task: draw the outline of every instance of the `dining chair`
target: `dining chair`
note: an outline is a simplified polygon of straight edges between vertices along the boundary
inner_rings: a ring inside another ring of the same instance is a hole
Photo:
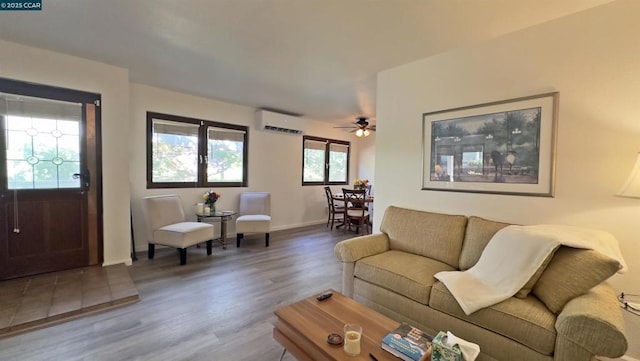
[[[178,195],[161,195],[159,196],[148,196],[143,199],[143,211],[147,228],[148,256],[149,260],[154,258],[156,244],[178,248],[180,256],[180,265],[186,265],[186,248],[206,241],[207,255],[212,255],[213,225],[205,223],[186,221],[185,215],[181,199]]]
[[[239,248],[242,239],[245,233],[265,233],[265,246],[268,247],[269,245],[271,214],[270,199],[270,193],[266,192],[242,192],[240,196],[239,216],[236,220],[237,247]]]
[[[368,184],[365,188],[367,197],[372,195],[372,184]]]
[[[330,187],[326,186],[324,188],[327,200],[328,210],[328,217],[327,226],[328,228],[330,223],[331,227],[332,231],[336,220],[342,221],[344,223],[338,224],[336,228],[342,227],[344,225],[346,210],[343,204],[337,204],[334,198]]]
[[[345,224],[347,224],[347,229],[350,230],[352,225],[356,225],[356,233],[359,234],[360,228],[366,227],[367,233],[369,233],[369,212],[365,201],[366,195],[366,190],[343,188],[344,204],[346,210],[345,219]]]

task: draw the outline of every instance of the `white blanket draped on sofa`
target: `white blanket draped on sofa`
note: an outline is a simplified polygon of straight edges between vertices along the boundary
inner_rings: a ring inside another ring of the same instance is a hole
[[[560,245],[576,248],[593,249],[620,262],[619,274],[625,272],[627,267],[619,248],[618,242],[611,234],[602,231],[569,226],[550,225],[517,226],[513,225],[504,228],[496,233],[484,249],[480,258],[474,266],[465,271],[449,271],[436,273],[435,277],[442,282],[457,300],[464,312],[468,315],[480,309],[503,301],[513,296],[522,288],[550,254]]]

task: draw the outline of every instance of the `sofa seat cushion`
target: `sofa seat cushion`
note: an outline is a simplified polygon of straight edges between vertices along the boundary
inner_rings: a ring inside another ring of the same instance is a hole
[[[475,312],[470,315],[466,315],[448,289],[440,282],[436,282],[432,287],[429,307],[504,336],[545,355],[552,355],[555,347],[556,333],[555,326],[556,316],[539,300],[531,295],[525,298],[512,297],[502,302]]]
[[[441,271],[454,271],[452,267],[444,263],[428,258],[401,251],[392,250],[383,253],[364,258],[356,262],[354,273],[355,277],[404,296],[426,305],[428,304],[432,285],[437,281],[432,275]]]

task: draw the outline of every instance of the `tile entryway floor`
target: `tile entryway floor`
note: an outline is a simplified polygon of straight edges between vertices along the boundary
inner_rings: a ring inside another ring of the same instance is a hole
[[[97,266],[81,268],[4,281],[0,282],[0,338],[61,322],[95,312],[106,310],[138,301],[139,295],[126,266],[121,264],[105,267]]]

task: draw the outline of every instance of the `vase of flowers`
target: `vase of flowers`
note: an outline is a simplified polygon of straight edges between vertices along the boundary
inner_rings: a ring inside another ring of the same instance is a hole
[[[369,181],[366,179],[357,179],[357,177],[354,181],[354,189],[363,190],[367,188]]]
[[[215,213],[215,205],[217,201],[221,196],[221,194],[210,189],[210,190],[204,192],[203,197],[205,205],[209,207],[210,208],[210,212],[211,214]]]

